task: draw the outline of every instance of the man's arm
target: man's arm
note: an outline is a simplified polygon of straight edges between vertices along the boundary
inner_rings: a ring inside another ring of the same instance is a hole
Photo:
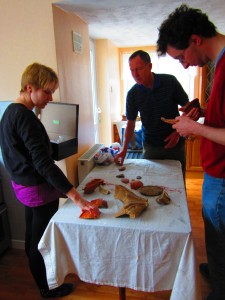
[[[180,108],[179,111],[183,112],[183,114],[189,116],[192,120],[197,121],[200,117],[204,116],[204,111],[200,106],[199,100],[200,99],[196,98]],[[172,132],[164,141],[168,143],[165,146],[166,149],[169,149],[175,147],[178,142],[180,137],[178,132],[174,131],[176,132]]]
[[[178,110],[186,114],[192,119],[195,121],[197,121],[200,117],[204,117],[205,111],[202,107],[201,109],[200,103],[198,98],[195,99],[189,102]]]
[[[172,126],[180,135],[186,137],[193,134],[201,136],[221,145],[225,145],[225,128],[218,128],[209,126],[202,124],[199,123],[193,120],[187,115],[182,115],[182,116],[175,118],[178,122]]]
[[[124,136],[123,148],[121,152],[116,155],[114,159],[114,162],[119,165],[122,165],[126,156],[127,151],[128,147],[129,144],[133,135],[135,127],[135,121],[131,120],[128,120],[127,123],[125,131]]]
[[[174,131],[163,141],[167,142],[167,143],[164,148],[166,149],[170,149],[175,147],[179,141],[180,137],[179,133],[176,131]]]

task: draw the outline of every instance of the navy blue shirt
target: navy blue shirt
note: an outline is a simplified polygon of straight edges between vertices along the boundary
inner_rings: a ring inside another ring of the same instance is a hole
[[[164,146],[165,144],[164,139],[174,131],[171,125],[161,121],[161,117],[172,119],[179,115],[178,105],[183,106],[189,101],[188,96],[175,76],[167,74],[157,74],[153,73],[154,77],[154,84],[153,88],[147,88],[140,84],[136,84],[128,91],[126,103],[126,114],[127,120],[136,120],[139,111],[141,117],[143,134],[143,139],[147,144],[155,146]]]

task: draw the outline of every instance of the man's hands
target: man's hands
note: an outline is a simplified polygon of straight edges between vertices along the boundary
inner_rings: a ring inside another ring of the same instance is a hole
[[[178,110],[182,112],[184,113],[193,120],[196,121],[202,116],[202,112],[199,100],[198,98],[195,99],[189,102]]]
[[[123,165],[124,160],[126,156],[127,150],[129,143],[131,140],[133,136],[135,127],[135,120],[127,120],[126,131],[125,129],[124,137],[123,150],[117,154],[114,158],[114,160],[115,164],[119,165]]]
[[[185,106],[181,108],[180,107],[180,111],[184,111],[184,113],[180,116],[175,118],[175,119],[177,122],[172,126],[181,136],[186,137],[191,136],[189,135],[194,134],[196,133],[196,129],[200,127],[198,126],[202,126],[197,122],[196,122],[199,118],[204,116],[205,112],[205,110],[200,108],[195,107],[191,109],[190,109],[188,113],[185,113]]]
[[[175,147],[176,145],[179,141],[180,136],[186,137],[193,133],[193,127],[195,122],[193,121],[197,121],[200,117],[204,115],[204,111],[202,111],[200,106],[199,99],[195,99],[189,102],[184,106],[179,109],[179,111],[183,112],[182,116],[176,117],[173,121],[174,125],[172,127],[177,130],[173,132],[163,141],[168,142],[165,147],[165,149],[169,149]],[[183,121],[180,123],[181,119]]]
[[[197,126],[201,124],[199,124],[188,116],[190,114],[183,114],[182,116],[178,117],[176,117],[176,119],[178,122],[172,126],[174,130],[175,128],[176,130],[180,136],[187,137],[191,135],[191,134],[195,134],[196,125]]]
[[[200,118],[202,114],[201,109],[197,108],[192,108],[187,114],[185,111],[184,107],[182,107],[178,110],[183,112],[182,116],[187,116],[193,120],[196,121]],[[177,121],[177,118],[176,119]]]
[[[168,142],[165,146],[164,148],[166,149],[170,149],[176,146],[179,141],[180,137],[179,133],[176,131],[173,132],[163,141]]]
[[[126,156],[127,150],[123,150],[117,154],[114,158],[114,160],[115,164],[119,165],[123,165],[124,160]]]

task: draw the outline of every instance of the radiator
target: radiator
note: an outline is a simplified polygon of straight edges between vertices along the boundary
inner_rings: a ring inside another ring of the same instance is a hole
[[[88,174],[93,168],[95,166],[94,157],[97,152],[103,147],[104,147],[104,144],[96,144],[92,147],[80,157],[79,156],[78,163],[78,176],[79,184],[81,183]]]

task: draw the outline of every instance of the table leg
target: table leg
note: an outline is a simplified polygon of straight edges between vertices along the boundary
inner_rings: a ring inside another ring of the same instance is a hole
[[[126,300],[126,288],[124,287],[119,287],[119,300]]]

